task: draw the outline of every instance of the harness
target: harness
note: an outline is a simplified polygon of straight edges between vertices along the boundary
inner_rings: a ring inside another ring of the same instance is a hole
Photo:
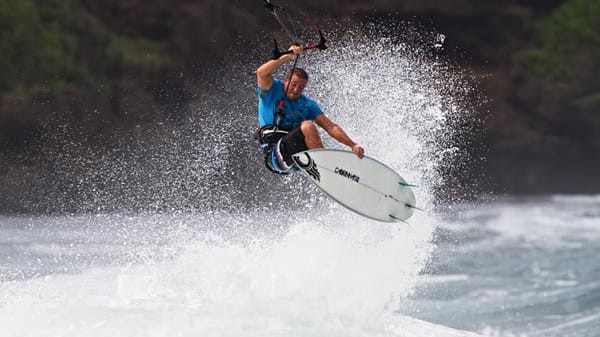
[[[276,157],[274,148],[281,139],[290,132],[288,130],[280,128],[279,125],[285,114],[283,110],[285,106],[283,99],[280,102],[278,110],[275,113],[276,119],[275,117],[276,125],[267,125],[259,129],[256,133],[255,139],[259,140],[260,148],[265,156],[265,166],[272,172],[280,174],[286,174],[291,173],[282,169],[279,165]]]

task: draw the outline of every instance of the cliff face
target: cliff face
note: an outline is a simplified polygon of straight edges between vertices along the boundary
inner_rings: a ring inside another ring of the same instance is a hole
[[[0,82],[0,129],[2,189],[5,201],[12,192],[28,188],[24,177],[39,169],[31,158],[38,158],[43,148],[44,138],[67,123],[82,131],[89,146],[109,146],[115,134],[130,135],[141,125],[177,118],[178,111],[195,94],[187,88],[209,86],[202,78],[208,75],[213,64],[224,64],[247,53],[257,40],[263,40],[279,28],[259,2],[206,0],[142,1],[90,0],[46,1],[24,0],[19,2],[0,0],[1,43],[0,68],[5,75]],[[480,107],[479,118],[484,121],[472,144],[484,143],[466,150],[474,158],[485,156],[486,160],[473,163],[473,176],[484,175],[492,183],[488,188],[511,192],[591,192],[600,190],[600,160],[597,155],[600,149],[600,98],[598,52],[600,43],[594,33],[587,35],[571,28],[595,32],[600,15],[598,6],[585,1],[488,1],[462,0],[441,2],[437,1],[324,1],[305,0],[300,5],[321,21],[407,20],[433,28],[447,36],[444,58],[467,69],[490,102]],[[552,27],[563,27],[558,32]]]

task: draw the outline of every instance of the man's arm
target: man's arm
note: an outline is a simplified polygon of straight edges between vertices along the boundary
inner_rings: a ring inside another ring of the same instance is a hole
[[[350,147],[354,153],[356,153],[361,159],[364,155],[364,149],[350,138],[341,127],[332,121],[324,115],[320,115],[315,118],[315,122],[327,132],[331,137],[344,144]]]
[[[294,45],[289,48],[289,50],[293,50],[293,53],[283,55],[275,60],[271,60],[267,62],[262,65],[256,70],[257,78],[257,82],[262,91],[265,92],[269,90],[273,84],[274,80],[273,72],[282,65],[289,61],[294,59],[298,55],[302,52],[302,46]]]

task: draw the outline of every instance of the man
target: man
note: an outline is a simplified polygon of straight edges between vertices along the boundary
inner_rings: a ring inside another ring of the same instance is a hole
[[[343,129],[325,116],[316,102],[302,93],[308,82],[308,75],[302,68],[296,68],[282,81],[274,79],[273,72],[282,65],[299,56],[303,51],[301,46],[295,44],[289,48],[293,53],[283,55],[277,59],[266,62],[257,69],[258,95],[259,99],[258,114],[260,129],[258,135],[261,145],[265,151],[265,163],[270,170],[277,173],[286,174],[295,170],[295,165],[291,155],[309,149],[324,148],[317,129],[315,123],[322,128],[333,138],[349,147],[362,159],[365,150],[350,138]]]

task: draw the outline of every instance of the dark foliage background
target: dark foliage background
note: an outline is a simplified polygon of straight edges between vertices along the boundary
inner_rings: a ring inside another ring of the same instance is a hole
[[[118,195],[136,194],[126,184],[137,181],[140,187],[147,179],[136,175],[137,166],[155,166],[153,180],[166,170],[177,170],[176,153],[197,145],[189,141],[173,146],[170,158],[155,158],[146,150],[186,127],[202,127],[185,122],[188,103],[199,100],[216,85],[225,88],[228,84],[219,78],[219,70],[249,61],[259,62],[258,53],[279,29],[259,1],[177,0],[170,1],[148,0],[0,0],[0,173],[0,212],[71,211],[81,209],[81,199],[89,204],[82,209],[93,211],[95,206]],[[472,139],[469,158],[485,158],[471,162],[470,177],[478,177],[478,190],[515,193],[597,193],[600,189],[600,72],[600,2],[591,0],[513,1],[494,0],[483,2],[474,0],[434,1],[304,1],[295,3],[324,23],[380,21],[411,21],[418,27],[443,32],[447,37],[443,58],[465,69],[483,93],[474,104],[482,121]],[[90,180],[85,160],[122,161],[123,172]],[[174,206],[189,204],[196,193],[180,194]],[[144,197],[137,204],[163,204],[162,198]],[[185,191],[188,187],[162,182],[161,188]],[[104,185],[112,185],[111,193],[93,193],[94,185],[100,191]],[[249,71],[247,85],[253,87],[253,76]],[[211,121],[210,112],[197,120]],[[59,206],[47,207],[49,197]]]

